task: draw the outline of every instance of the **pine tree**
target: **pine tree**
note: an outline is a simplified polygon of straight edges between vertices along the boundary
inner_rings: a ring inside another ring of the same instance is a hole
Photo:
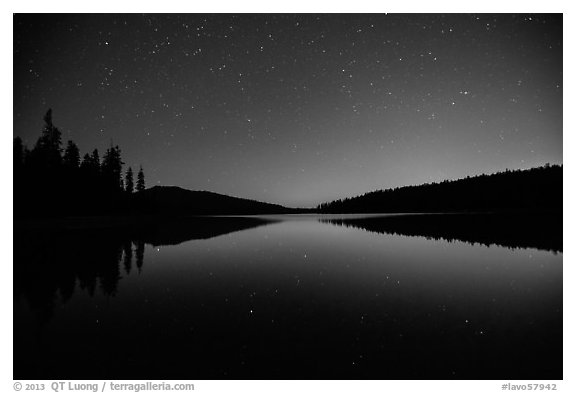
[[[106,152],[103,157],[102,162],[101,169],[104,180],[109,188],[116,191],[123,189],[122,184],[122,167],[123,163],[121,159],[121,152],[119,146],[111,146]]]
[[[69,140],[64,154],[63,161],[66,167],[74,169],[79,168],[80,164],[80,155],[78,147],[73,141]]]
[[[90,164],[91,162],[91,167],[95,172],[99,172],[100,170],[100,164],[101,166],[98,149],[94,149],[92,154],[91,157]]]
[[[91,155],[86,153],[83,157],[80,167],[84,181],[88,184],[93,184],[91,185],[95,187],[99,185],[100,162],[99,157],[98,151],[96,148]]]
[[[131,167],[129,167],[127,171],[125,176],[126,182],[126,192],[130,194],[133,193],[134,189],[133,172]]]
[[[137,178],[136,190],[139,192],[143,191],[145,188],[145,182],[143,170],[142,166],[141,165],[138,173]]]
[[[83,170],[87,170],[90,168],[91,162],[91,157],[87,152],[83,157],[80,167]]]
[[[61,133],[58,128],[53,125],[52,118],[52,111],[50,108],[44,117],[45,125],[41,135],[38,140],[32,152],[36,166],[46,169],[57,166],[61,163],[61,151],[62,153],[61,144]]]
[[[44,117],[45,125],[41,136],[38,143],[45,147],[55,151],[61,152],[61,143],[62,145],[61,137],[61,133],[58,128],[53,125],[52,118],[52,109],[49,109]]]

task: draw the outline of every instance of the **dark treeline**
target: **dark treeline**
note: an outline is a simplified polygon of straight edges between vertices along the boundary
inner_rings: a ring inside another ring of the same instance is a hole
[[[562,211],[562,191],[563,169],[561,165],[547,165],[526,170],[505,171],[489,175],[482,175],[456,180],[375,191],[356,197],[343,199],[318,205],[319,213],[378,213],[401,212],[465,212],[533,210],[546,211]]]
[[[321,204],[315,209],[292,209],[277,205],[227,196],[203,191],[192,191],[174,187],[155,187],[146,191],[142,166],[136,174],[130,166],[124,172],[120,147],[112,145],[102,154],[96,149],[82,156],[78,147],[71,139],[64,148],[60,130],[52,123],[52,111],[48,110],[44,118],[45,126],[33,149],[28,149],[19,137],[15,137],[13,146],[14,174],[14,214],[16,218],[29,217],[45,217],[127,215],[168,215],[175,216],[233,214],[345,213],[518,211],[523,210],[557,211],[562,209],[562,185],[563,167],[559,165],[548,165],[527,170],[506,171],[490,175],[481,175],[457,180],[375,191],[356,197],[343,199]]]
[[[252,215],[257,214],[279,214],[310,211],[303,209],[292,209],[277,205],[223,195],[205,191],[192,191],[174,187],[154,187],[146,190],[144,173],[141,166],[136,174],[129,166],[124,173],[120,147],[111,145],[101,157],[97,149],[85,154],[81,160],[80,148],[71,140],[63,147],[61,131],[52,123],[52,113],[50,109],[44,117],[45,125],[41,135],[32,150],[28,149],[19,137],[14,138],[13,154],[14,162],[14,210],[16,218],[92,216],[139,216],[148,215],[176,217],[180,216],[236,214]]]
[[[21,138],[15,137],[13,144],[14,189],[14,212],[16,217],[44,217],[90,215],[112,215],[122,213],[129,209],[131,194],[145,189],[144,173],[141,166],[134,183],[134,174],[130,166],[124,174],[120,146],[111,145],[100,158],[99,150],[95,149],[81,158],[80,150],[74,141],[70,140],[63,146],[61,131],[52,122],[52,111],[48,110],[44,118],[45,124],[40,136],[31,150],[23,144]]]

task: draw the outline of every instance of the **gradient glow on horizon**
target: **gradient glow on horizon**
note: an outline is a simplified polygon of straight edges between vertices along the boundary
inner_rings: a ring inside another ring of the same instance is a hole
[[[43,113],[51,106],[55,123],[63,132],[63,140],[74,139],[83,154],[95,148],[104,151],[112,142],[120,145],[126,166],[144,166],[148,185],[173,185],[294,206],[308,206],[377,189],[435,181],[562,162],[562,15],[417,15],[370,14],[290,15],[113,15],[14,15],[14,136],[21,136],[30,148],[41,133]]]

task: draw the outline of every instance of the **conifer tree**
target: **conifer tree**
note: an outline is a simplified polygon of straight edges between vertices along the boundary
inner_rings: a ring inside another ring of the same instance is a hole
[[[63,161],[65,166],[69,168],[74,169],[79,168],[80,164],[80,155],[78,147],[73,141],[69,140],[64,154]]]
[[[106,152],[103,157],[101,167],[102,174],[105,182],[107,186],[111,190],[118,191],[123,189],[122,182],[122,167],[123,163],[121,159],[121,151],[119,146],[111,146]]]
[[[133,172],[131,167],[129,167],[127,171],[125,176],[126,182],[126,189],[125,187],[126,192],[130,194],[133,193],[134,189]]]
[[[45,125],[41,135],[38,140],[32,152],[34,156],[36,164],[40,167],[47,168],[57,166],[61,163],[61,151],[62,153],[61,144],[61,133],[58,128],[53,125],[52,118],[52,111],[50,108],[44,117]]]
[[[139,192],[144,190],[145,188],[145,182],[143,170],[141,165],[138,173],[137,178],[136,190]]]

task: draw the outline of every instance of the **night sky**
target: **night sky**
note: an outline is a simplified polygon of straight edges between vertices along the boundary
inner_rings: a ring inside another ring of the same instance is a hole
[[[555,163],[562,163],[562,15],[394,15],[390,14],[274,15],[14,15],[14,136],[21,136],[31,148],[42,131],[44,113],[51,106],[55,125],[62,129],[64,142],[72,138],[83,154],[97,147],[102,152],[112,143],[120,145],[126,167],[143,165],[148,185],[174,185],[294,206],[313,206],[317,203],[379,189]]]

